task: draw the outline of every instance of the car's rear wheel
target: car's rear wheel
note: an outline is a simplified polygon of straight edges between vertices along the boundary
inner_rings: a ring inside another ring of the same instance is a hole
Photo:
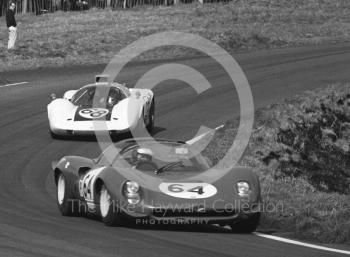
[[[75,216],[79,213],[78,212],[77,208],[78,204],[72,196],[72,192],[70,192],[69,187],[67,183],[67,180],[63,173],[58,174],[57,183],[57,204],[60,211],[63,216]]]
[[[113,199],[113,198],[107,189],[105,185],[102,185],[101,188],[99,196],[99,209],[102,220],[107,226],[120,226],[122,222],[120,215],[120,211],[118,207],[116,202]]]
[[[148,120],[147,129],[149,133],[152,133],[154,129],[154,122],[155,116],[154,118],[155,114],[154,116],[155,110],[155,103],[153,98],[150,109],[150,112],[148,116]]]
[[[259,212],[258,212],[251,214],[248,218],[244,219],[241,220],[236,222],[232,222],[230,225],[232,232],[237,233],[251,233],[255,231],[259,224],[261,213]]]

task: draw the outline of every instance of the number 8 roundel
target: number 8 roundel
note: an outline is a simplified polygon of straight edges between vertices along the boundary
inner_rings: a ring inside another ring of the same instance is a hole
[[[88,109],[83,109],[79,111],[79,115],[84,118],[89,119],[97,119],[106,116],[109,112],[109,110],[102,108],[86,108]]]
[[[179,198],[194,199],[208,198],[216,194],[217,193],[217,189],[212,185],[207,183],[161,183],[159,186],[160,191],[168,195]]]

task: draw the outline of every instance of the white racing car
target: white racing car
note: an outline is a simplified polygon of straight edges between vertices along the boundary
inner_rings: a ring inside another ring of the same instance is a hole
[[[101,82],[104,78],[108,80],[108,76],[100,75],[95,77],[95,83],[87,85],[77,90],[70,90],[64,93],[63,98],[56,98],[55,94],[51,95],[52,100],[47,107],[50,130],[50,134],[54,138],[65,136],[84,135],[92,135],[97,131],[108,131],[111,135],[115,135],[131,131],[137,127],[144,124],[148,131],[151,133],[154,126],[154,112],[155,108],[154,95],[150,89],[127,88],[125,84]]]

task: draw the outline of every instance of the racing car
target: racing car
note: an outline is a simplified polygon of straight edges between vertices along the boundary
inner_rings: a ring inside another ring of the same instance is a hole
[[[146,127],[150,134],[154,127],[154,121],[155,101],[153,92],[149,89],[126,88],[125,84],[114,83],[108,83],[108,76],[104,75],[99,75],[95,77],[95,83],[86,85],[77,90],[70,90],[64,93],[63,98],[56,98],[55,94],[51,95],[52,101],[48,104],[47,109],[49,123],[50,133],[53,138],[60,138],[65,136],[82,135],[93,135],[95,131],[107,131],[113,135],[129,132],[141,125]],[[98,125],[99,121],[102,126]]]
[[[235,167],[215,182],[208,182],[195,176],[201,174],[212,167],[208,158],[196,154],[191,150],[190,145],[184,142],[149,138],[129,138],[112,144],[104,150],[100,156],[95,159],[73,156],[67,156],[58,161],[52,163],[54,179],[57,190],[57,203],[59,211],[65,216],[78,216],[93,215],[98,217],[108,226],[119,226],[133,222],[137,224],[180,224],[204,224],[218,224],[223,226],[230,225],[233,231],[246,233],[254,231],[258,225],[260,217],[260,184],[256,174],[246,167]],[[213,174],[220,174],[221,170],[216,169]],[[159,148],[159,144],[166,146],[165,150]]]

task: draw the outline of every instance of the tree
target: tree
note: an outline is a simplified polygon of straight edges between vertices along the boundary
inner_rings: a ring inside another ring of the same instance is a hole
[[[23,0],[22,14],[23,13],[24,15],[27,11],[28,4],[28,0]]]

